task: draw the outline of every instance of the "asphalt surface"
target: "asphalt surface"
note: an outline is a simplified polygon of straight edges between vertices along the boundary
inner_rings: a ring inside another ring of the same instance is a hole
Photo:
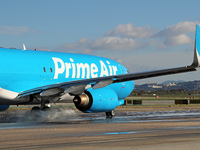
[[[194,149],[200,149],[199,139],[200,141],[200,106],[192,106],[194,107],[182,106],[184,107],[154,108],[119,108],[116,110],[117,116],[111,119],[105,117],[104,113],[94,114],[84,114],[72,109],[66,108],[61,109],[55,108],[49,111],[41,112],[37,114],[31,114],[29,110],[16,109],[0,113],[0,149],[4,149],[8,150],[19,149],[70,149],[70,150],[77,149],[89,150],[98,149],[112,149],[116,150],[120,149],[153,150],[179,149],[183,150]]]

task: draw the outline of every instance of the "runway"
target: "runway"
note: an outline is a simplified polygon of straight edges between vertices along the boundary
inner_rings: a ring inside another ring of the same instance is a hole
[[[190,149],[200,149],[199,139],[200,140],[200,106],[190,107],[184,106],[186,107],[174,108],[125,108],[117,109],[117,117],[110,119],[106,119],[104,113],[96,114],[84,114],[72,109],[53,109],[48,112],[42,112],[38,117],[38,114],[32,116],[28,110],[17,110],[6,112],[0,114],[1,121],[0,126],[0,149],[14,150],[15,149],[71,149],[69,150],[78,149],[98,149],[121,149],[127,149],[146,150],[157,149],[161,150],[172,149],[179,149],[183,150]]]

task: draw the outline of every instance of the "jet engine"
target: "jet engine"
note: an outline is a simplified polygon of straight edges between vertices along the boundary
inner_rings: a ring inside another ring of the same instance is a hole
[[[85,93],[75,97],[73,100],[77,109],[83,112],[91,112],[89,113],[98,112],[108,112],[114,110],[118,105],[118,97],[115,91],[108,87],[103,87],[105,88],[95,89],[90,89],[85,92]]]

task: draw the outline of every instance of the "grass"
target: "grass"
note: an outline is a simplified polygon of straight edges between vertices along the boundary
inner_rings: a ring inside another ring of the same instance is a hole
[[[200,100],[200,95],[159,95],[158,97],[156,96],[130,96],[125,99],[126,100]]]

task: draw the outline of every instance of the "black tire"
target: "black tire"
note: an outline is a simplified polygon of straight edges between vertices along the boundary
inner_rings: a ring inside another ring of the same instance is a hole
[[[106,117],[109,118],[113,118],[115,115],[115,111],[113,110],[109,112],[106,112]]]
[[[34,106],[31,110],[31,112],[33,112],[41,110],[40,107],[36,106]]]
[[[36,106],[35,106],[31,109],[30,114],[31,118],[31,122],[32,120],[37,121],[39,120],[36,120],[40,117],[41,113],[41,111],[40,107]]]

